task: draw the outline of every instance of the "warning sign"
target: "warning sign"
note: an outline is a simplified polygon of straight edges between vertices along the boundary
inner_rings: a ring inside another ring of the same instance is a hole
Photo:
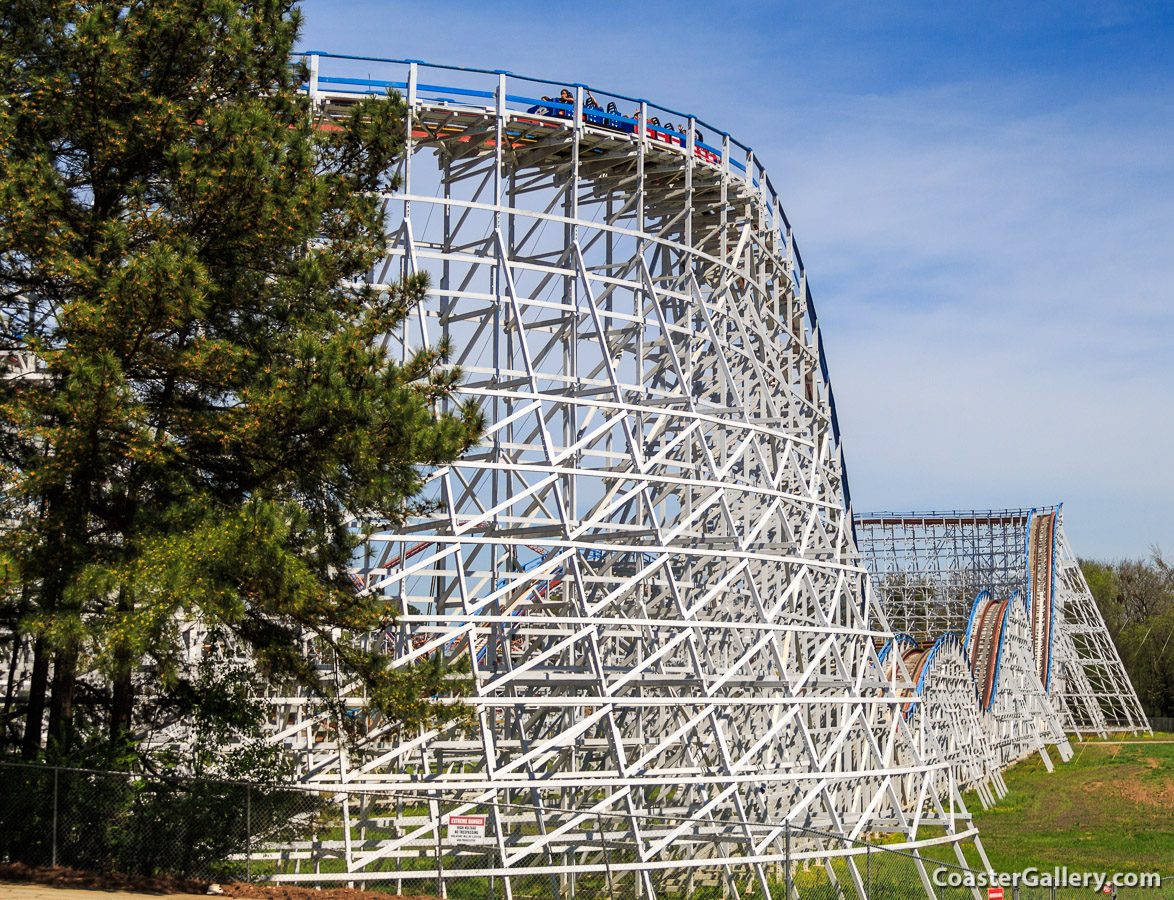
[[[1004,889],[1001,887],[988,887],[988,900],[1004,900]]]
[[[446,819],[449,840],[455,842],[482,842],[485,837],[485,828],[487,817],[483,815],[448,815]]]

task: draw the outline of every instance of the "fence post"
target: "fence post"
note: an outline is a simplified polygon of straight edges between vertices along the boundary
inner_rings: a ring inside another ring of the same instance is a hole
[[[246,882],[251,882],[251,785],[246,783]]]
[[[444,815],[442,802],[438,801],[436,806],[437,810],[436,840],[435,844],[437,873],[437,895],[443,900],[447,900],[446,884],[444,879],[443,848],[443,841]]]
[[[51,863],[54,868],[58,863],[58,806],[59,784],[59,767],[53,767],[53,815],[52,838],[52,852]]]
[[[791,826],[788,819],[785,823],[785,894],[786,900],[791,900],[793,887],[792,882],[791,849]]]
[[[866,845],[866,900],[871,900],[871,845],[870,843]]]
[[[609,856],[606,841],[604,825],[602,814],[598,814],[598,819],[600,831],[600,837],[604,860],[608,887],[608,895],[611,900],[615,900],[614,889]]]

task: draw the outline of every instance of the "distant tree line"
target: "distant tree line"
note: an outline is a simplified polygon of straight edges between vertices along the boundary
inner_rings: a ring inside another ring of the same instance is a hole
[[[1153,548],[1148,559],[1115,561],[1080,560],[1082,569],[1146,713],[1152,716],[1174,716],[1174,568],[1157,547]]]

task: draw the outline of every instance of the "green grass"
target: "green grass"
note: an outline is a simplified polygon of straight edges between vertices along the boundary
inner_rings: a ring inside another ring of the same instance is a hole
[[[1054,772],[1048,774],[1038,754],[1003,773],[1009,792],[993,809],[983,811],[976,795],[966,796],[967,807],[973,812],[987,855],[997,872],[1018,872],[1032,866],[1043,870],[1066,866],[1072,871],[1154,871],[1174,877],[1174,734],[1145,738],[1123,738],[1127,743],[1095,741],[1073,742],[1074,760],[1062,764],[1053,750]],[[911,860],[875,849],[867,865],[872,900],[906,900],[917,877]],[[807,900],[837,900],[825,868],[813,865],[795,871],[795,884]],[[483,900],[490,895],[486,879],[447,879],[449,896],[457,900]],[[547,877],[518,875],[514,883],[515,897],[544,896],[551,889]],[[579,885],[581,898],[606,897],[607,887],[602,876],[582,876]],[[405,894],[434,896],[436,886],[434,879],[404,881]],[[855,897],[845,861],[837,860],[833,867],[848,899]],[[953,850],[940,846],[923,851],[926,858],[957,864]],[[692,900],[721,897],[721,887],[699,884]],[[404,870],[434,867],[431,859],[401,860]],[[615,896],[634,896],[630,873],[625,874]],[[366,885],[372,890],[393,890],[395,871],[387,871],[388,882]],[[963,851],[972,868],[981,868],[974,846],[965,845]],[[342,871],[342,860],[323,860],[322,872]],[[941,892],[950,899],[970,900],[968,891]],[[1080,889],[1064,893],[1078,900],[1090,895],[1088,890]],[[341,839],[341,830],[326,829],[319,837]],[[1040,900],[1048,896],[1024,891],[1024,900]],[[866,877],[866,860],[855,858],[862,878]],[[454,876],[461,866],[445,864]],[[272,871],[272,864],[259,870],[262,875]],[[500,880],[493,893],[501,897]],[[664,893],[675,897],[675,888]]]
[[[1067,865],[1070,869],[1118,871],[1159,871],[1163,876],[1174,875],[1174,735],[1158,735],[1151,739],[1122,738],[1135,744],[1094,741],[1073,742],[1074,759],[1061,764],[1053,751],[1055,771],[1048,774],[1037,754],[1004,773],[1009,792],[993,809],[984,811],[974,795],[965,798],[974,815],[984,847],[995,870],[1013,872],[1032,866],[1043,868]]]

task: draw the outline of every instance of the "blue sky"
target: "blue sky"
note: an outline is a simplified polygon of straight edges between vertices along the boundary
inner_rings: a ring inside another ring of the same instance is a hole
[[[821,319],[856,510],[998,508],[1065,502],[1065,528],[1078,554],[1103,557],[1144,556],[1152,544],[1174,553],[1174,96],[1174,3],[1110,3],[665,3],[310,2],[303,3],[303,49],[482,67],[610,89],[696,115],[751,145],[769,172],[795,228]]]

